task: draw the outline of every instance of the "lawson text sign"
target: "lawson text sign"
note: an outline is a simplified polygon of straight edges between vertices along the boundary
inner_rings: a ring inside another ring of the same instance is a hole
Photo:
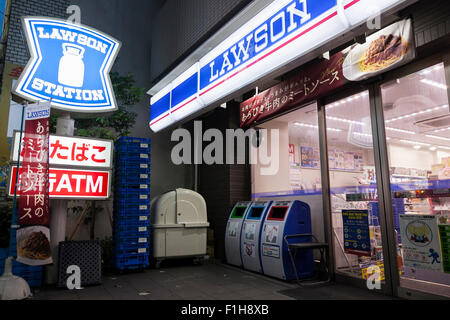
[[[373,0],[277,0],[270,4],[249,20],[175,79],[163,87],[157,86],[158,92],[152,92],[149,126],[155,133],[198,112],[202,109],[223,102],[238,91],[255,84],[255,81],[267,76],[299,58],[308,54],[345,34],[352,29],[366,22],[372,15],[368,7],[374,4]],[[408,0],[377,0],[376,5],[380,13],[401,5]]]
[[[15,88],[15,93],[24,98],[33,101],[51,101],[52,107],[68,111],[79,112],[106,112],[116,110],[117,106],[109,76],[109,72],[119,51],[120,43],[116,40],[100,32],[88,27],[69,23],[62,20],[38,17],[26,17],[22,19],[26,37],[31,54],[31,58],[20,78]]]

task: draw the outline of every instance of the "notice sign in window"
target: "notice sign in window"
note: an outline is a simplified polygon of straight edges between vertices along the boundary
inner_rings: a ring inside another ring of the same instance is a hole
[[[353,254],[361,256],[371,256],[370,233],[368,215],[368,210],[342,210],[343,225],[344,239],[344,246],[345,252],[349,254]]]

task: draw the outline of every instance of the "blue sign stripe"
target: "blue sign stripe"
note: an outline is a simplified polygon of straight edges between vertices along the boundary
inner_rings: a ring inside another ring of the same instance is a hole
[[[151,106],[150,113],[150,120],[154,120],[155,119],[166,112],[170,110],[170,93],[171,95],[170,91],[168,94],[163,97]]]
[[[276,44],[281,42],[287,37],[301,28],[312,20],[316,18],[328,10],[336,6],[336,0],[306,1],[297,0],[290,3],[252,31],[200,70],[200,90],[202,90],[211,84],[223,78],[242,64],[251,59],[266,52]],[[297,15],[289,13],[288,9],[295,3],[296,10],[305,11],[312,16],[301,24],[301,18]],[[248,49],[246,56],[242,51],[239,56],[239,44],[243,41],[243,49]],[[289,27],[296,25],[295,29]],[[214,64],[213,68],[210,64]],[[215,75],[219,76],[214,78]]]
[[[119,45],[115,40],[83,26],[72,26],[60,21],[48,19],[27,19],[27,28],[31,33],[30,41],[34,49],[35,61],[33,65],[28,66],[20,86],[17,90],[37,100],[47,100],[52,99],[52,105],[73,110],[90,109],[94,110],[109,109],[114,106],[112,90],[104,73]],[[73,75],[73,71],[67,71],[74,62],[73,55],[77,60],[77,80],[81,80],[81,84],[64,84],[60,82],[64,75]],[[72,59],[68,58],[63,62],[64,58],[70,49]],[[72,35],[63,38],[62,32]],[[81,39],[85,39],[84,44]]]
[[[172,92],[172,107],[173,107],[183,102],[197,93],[198,89],[198,73],[196,73],[175,88]]]

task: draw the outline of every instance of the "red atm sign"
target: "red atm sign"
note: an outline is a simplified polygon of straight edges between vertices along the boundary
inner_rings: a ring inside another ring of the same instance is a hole
[[[111,195],[109,194],[111,179],[111,175],[110,171],[97,171],[60,169],[50,168],[49,171],[49,190],[50,198],[69,199],[107,199]],[[16,180],[17,167],[12,167],[9,189],[9,195],[13,197]],[[22,173],[22,166],[19,172],[19,180]],[[20,188],[19,186],[17,194],[20,195]]]

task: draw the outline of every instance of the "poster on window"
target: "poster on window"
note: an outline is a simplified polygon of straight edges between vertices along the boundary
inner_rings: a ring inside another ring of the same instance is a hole
[[[301,147],[301,166],[305,168],[319,168],[320,166],[320,159],[319,150],[311,147]]]
[[[450,274],[450,216],[441,215],[438,219],[439,224],[438,225],[440,238],[442,257],[443,271]]]
[[[400,226],[403,252],[404,266],[418,269],[442,271],[442,257],[439,238],[437,219],[436,215],[423,215],[410,214],[406,215],[400,215]]]
[[[17,231],[17,261],[29,265],[44,265],[52,263],[50,244],[50,235],[49,226],[50,222],[49,199],[49,141],[50,119],[50,104],[48,103],[29,105],[25,111],[25,124],[24,137],[22,145],[23,153],[23,162],[20,164],[23,169],[20,175],[21,187],[21,196],[18,201],[18,213],[17,217],[20,228]]]
[[[371,252],[370,231],[368,215],[368,210],[342,210],[343,227],[344,239],[344,245],[345,253],[358,255],[359,256],[371,256]]]

